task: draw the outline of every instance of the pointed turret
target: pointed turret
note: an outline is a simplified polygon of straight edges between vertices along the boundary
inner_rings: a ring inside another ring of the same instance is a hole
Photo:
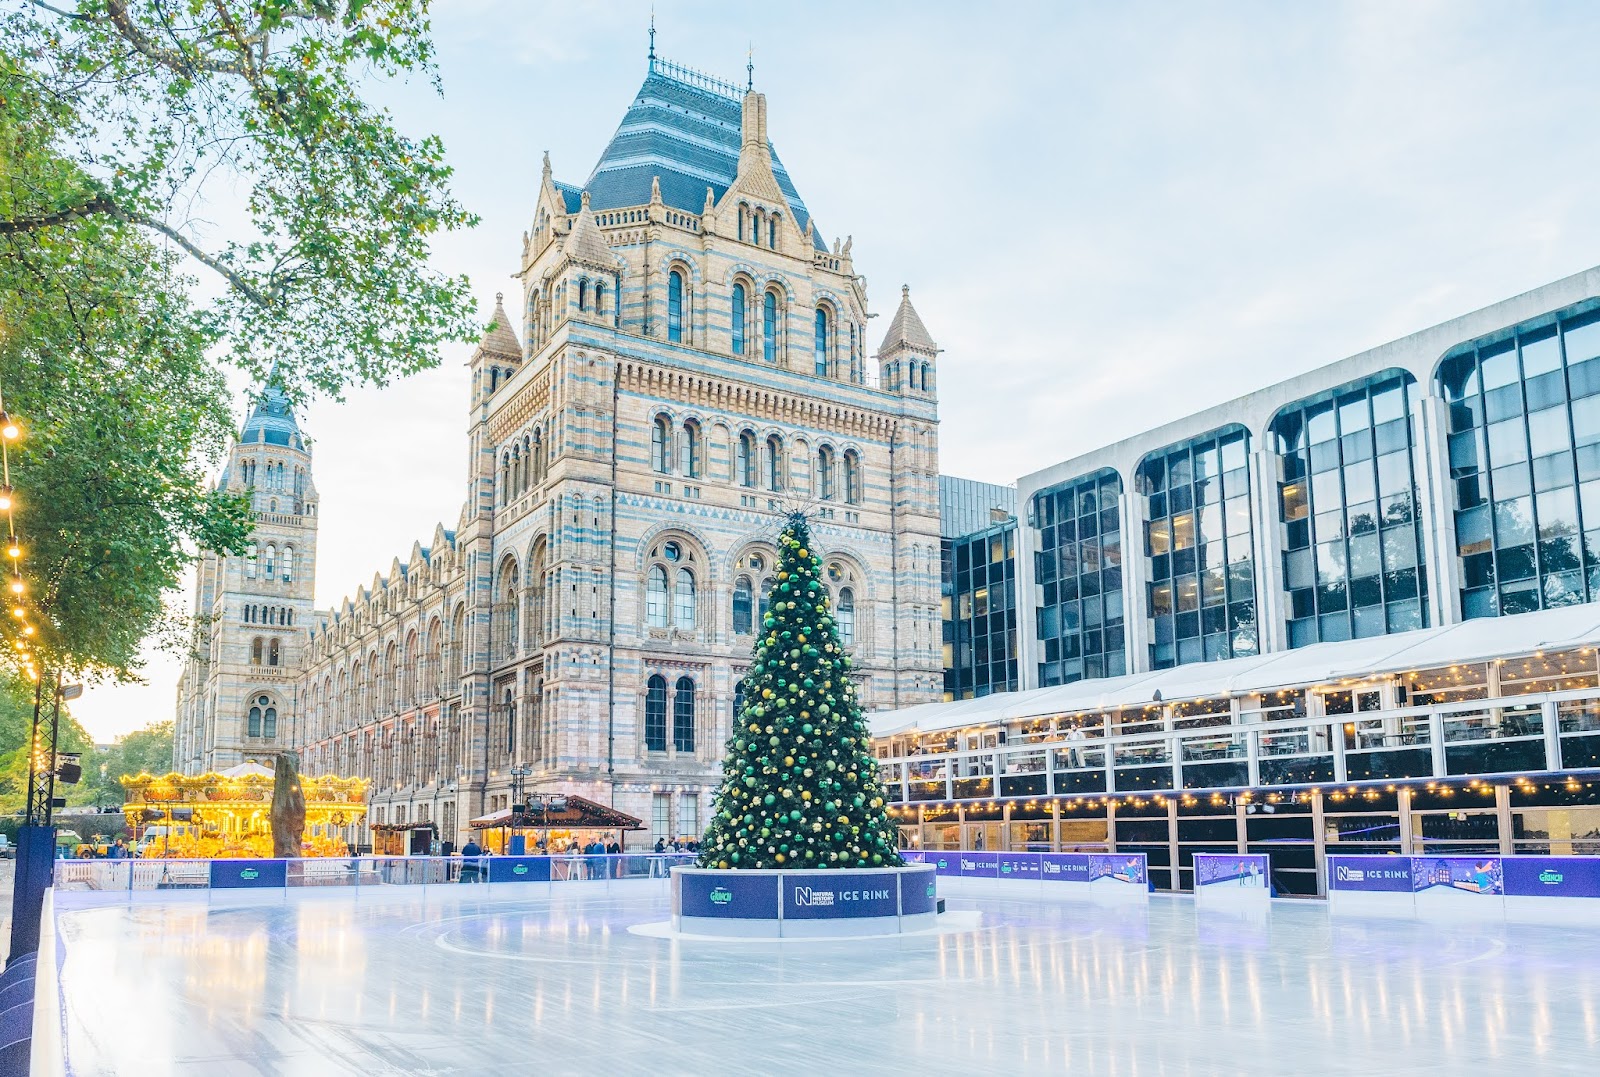
[[[483,335],[477,349],[479,354],[488,355],[520,362],[522,355],[521,348],[503,305],[503,293],[497,293],[493,318]]]
[[[901,302],[880,345],[878,355],[883,384],[891,389],[903,392],[934,391],[933,371],[939,350],[910,300],[909,286],[903,285]]]
[[[241,444],[260,443],[282,445],[304,450],[305,446],[290,402],[282,387],[275,363],[263,386],[261,393],[241,430],[239,440]]]
[[[581,198],[581,203],[570,233],[565,239],[564,253],[569,260],[615,271],[617,264],[617,257],[607,244],[590,208],[590,197],[588,191],[583,191]]]

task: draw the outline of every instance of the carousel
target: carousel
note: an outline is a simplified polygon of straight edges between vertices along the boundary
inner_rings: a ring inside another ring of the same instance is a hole
[[[120,779],[127,792],[123,810],[132,834],[156,836],[140,843],[143,856],[174,858],[267,858],[272,856],[271,812],[274,784],[273,770],[258,763],[247,762],[222,772],[191,776],[172,773],[158,777],[145,774]],[[346,828],[359,824],[366,813],[366,779],[300,776],[307,816],[301,854],[310,857],[348,856]]]

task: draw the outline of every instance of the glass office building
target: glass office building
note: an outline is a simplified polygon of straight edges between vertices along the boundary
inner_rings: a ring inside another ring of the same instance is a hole
[[[941,610],[945,700],[957,700],[1019,688],[1017,618],[1015,488],[942,475],[939,479],[941,506]]]
[[[1587,271],[1020,478],[1014,561],[1019,690],[964,698],[873,715],[875,746],[906,844],[934,848],[1144,852],[1158,887],[1189,888],[1194,852],[1269,852],[1279,890],[1318,895],[1330,853],[1600,854],[1600,294],[1600,269]],[[993,584],[979,549],[953,564],[952,588]]]

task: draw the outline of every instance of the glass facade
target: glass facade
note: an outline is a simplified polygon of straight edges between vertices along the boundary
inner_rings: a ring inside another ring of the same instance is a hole
[[[1600,313],[1590,304],[1538,320],[1456,350],[1440,364],[1440,390],[1449,408],[1449,449],[1464,619],[1512,614],[1600,599]]]
[[[1016,586],[1016,526],[1014,520],[977,533],[942,541],[941,597],[944,640],[945,698],[953,700],[1018,689]],[[853,599],[851,595],[851,621],[853,634]]]
[[[1409,375],[1395,371],[1294,405],[1277,414],[1271,428],[1283,466],[1279,490],[1279,512],[1284,542],[1283,566],[1290,647],[1417,629],[1428,625],[1425,562],[1415,477],[1410,403],[1417,391]]]
[[[1126,671],[1120,503],[1122,480],[1108,470],[1038,492],[1033,498],[1029,514],[1042,539],[1036,556],[1036,578],[1043,600],[1037,614],[1037,630],[1044,657],[1038,669],[1040,686],[1055,685],[1087,678],[1120,675]]]
[[[1456,514],[1456,546],[1461,574],[1461,616],[1476,619],[1600,600],[1600,312],[1578,309],[1522,326],[1457,350],[1441,364],[1437,379],[1450,411],[1450,468]]]
[[[1147,607],[1151,628],[1151,668],[1161,669],[1194,662],[1258,654],[1247,432],[1234,426],[1145,456],[1137,469],[1137,490],[1148,498],[1143,551],[1150,564]]]

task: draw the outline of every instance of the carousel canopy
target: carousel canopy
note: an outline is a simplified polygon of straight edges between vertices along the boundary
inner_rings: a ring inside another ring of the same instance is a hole
[[[262,777],[270,779],[276,777],[273,770],[255,761],[247,761],[236,766],[220,772],[223,778]]]
[[[563,808],[546,810],[546,805],[536,801],[530,803],[525,811],[515,813],[509,808],[470,820],[469,826],[474,829],[487,829],[510,826],[567,829],[606,829],[636,831],[646,829],[640,819],[585,798],[568,794]]]

